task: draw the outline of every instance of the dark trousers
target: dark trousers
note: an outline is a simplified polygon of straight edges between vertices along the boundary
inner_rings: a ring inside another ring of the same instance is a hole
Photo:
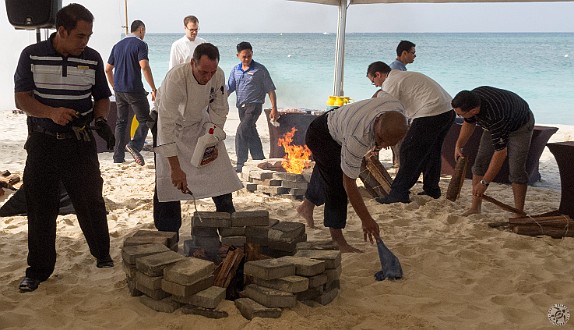
[[[246,104],[238,108],[240,123],[237,128],[235,140],[235,146],[237,158],[237,167],[240,169],[247,160],[249,151],[253,160],[260,160],[265,159],[259,134],[257,130],[256,123],[262,112],[262,104]]]
[[[160,202],[157,196],[157,186],[154,190],[153,203],[153,212],[154,224],[158,231],[174,232],[178,233],[178,239],[179,237],[179,230],[182,224],[181,203],[180,201],[176,201]],[[216,207],[216,212],[224,212],[233,213],[235,210],[232,199],[232,194],[228,193],[223,195],[212,197]],[[151,129],[153,137],[153,143],[154,147],[157,146],[157,126],[155,126]],[[158,155],[154,154],[154,163]]]
[[[347,214],[347,195],[343,185],[343,173],[340,165],[341,159],[341,146],[331,136],[328,130],[327,123],[327,114],[324,114],[312,121],[309,127],[306,134],[305,142],[311,151],[315,162],[312,175],[316,177],[313,184],[316,189],[323,189],[322,196],[324,196],[325,205],[324,214],[324,226],[335,229],[341,229],[345,227]],[[320,199],[321,193],[314,195]],[[321,178],[321,182],[317,181]]]
[[[59,140],[55,137],[40,133],[30,133],[25,147],[28,153],[23,176],[27,206],[28,222],[28,267],[26,271],[26,276],[43,281],[49,278],[54,270],[56,259],[56,220],[58,215],[60,198],[60,182],[64,185],[76,212],[77,218],[88,245],[91,254],[98,259],[107,259],[110,251],[110,241],[104,200],[102,196],[103,181],[100,171],[95,142],[92,135],[91,141],[80,141],[75,138]]]
[[[423,174],[423,190],[430,195],[440,194],[439,184],[441,169],[441,155],[442,145],[447,133],[455,119],[455,114],[452,110],[439,115],[417,118],[413,120],[401,146],[400,153],[400,168],[392,184],[391,189],[390,196],[399,199],[404,200],[408,199],[410,190],[417,181],[421,173]]]
[[[114,162],[121,162],[125,161],[125,146],[128,142],[136,151],[141,151],[145,142],[149,128],[147,122],[150,112],[150,108],[146,93],[128,93],[116,92],[117,118],[115,130],[116,143],[113,156]],[[133,112],[138,122],[138,126],[132,140],[130,141],[126,141],[126,130],[128,127],[129,114],[130,107]]]

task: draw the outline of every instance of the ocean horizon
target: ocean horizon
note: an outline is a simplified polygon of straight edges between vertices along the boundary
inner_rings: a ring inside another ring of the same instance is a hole
[[[407,65],[408,70],[424,73],[439,83],[453,96],[461,90],[487,85],[510,90],[518,94],[526,100],[534,113],[538,124],[574,124],[571,93],[574,89],[574,33],[521,33],[515,32],[493,33],[347,33],[345,45],[344,78],[344,94],[355,101],[370,98],[376,89],[366,77],[367,66],[374,61],[382,61],[388,64],[394,60],[396,46],[400,40],[408,40],[416,43],[417,57],[414,63]],[[328,96],[333,94],[333,76],[335,61],[335,33],[200,33],[199,36],[219,47],[221,59],[220,65],[227,77],[233,66],[239,63],[236,57],[236,44],[242,41],[250,41],[254,50],[254,60],[266,66],[275,84],[279,108],[301,108],[317,110],[324,110]],[[182,37],[184,33],[147,33],[144,40],[148,43],[150,62],[156,85],[160,85],[168,70],[170,46],[174,41]],[[235,98],[233,93],[229,99],[230,109],[234,110]],[[101,54],[104,59],[110,54]]]

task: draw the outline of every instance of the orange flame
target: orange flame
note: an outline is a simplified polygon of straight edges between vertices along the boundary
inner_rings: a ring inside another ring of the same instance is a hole
[[[299,174],[303,172],[303,169],[310,167],[310,158],[311,152],[309,148],[305,145],[302,146],[298,145],[292,145],[294,135],[297,130],[294,126],[290,132],[285,133],[282,138],[278,138],[278,146],[283,146],[285,153],[282,163],[282,167],[289,173],[294,173]]]

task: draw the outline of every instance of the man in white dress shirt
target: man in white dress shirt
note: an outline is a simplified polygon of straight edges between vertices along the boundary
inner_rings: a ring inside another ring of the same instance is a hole
[[[171,46],[169,68],[170,69],[176,65],[190,62],[196,47],[201,44],[207,42],[203,38],[197,37],[199,30],[199,19],[195,16],[191,15],[185,17],[183,21],[184,22],[185,36],[175,41]]]

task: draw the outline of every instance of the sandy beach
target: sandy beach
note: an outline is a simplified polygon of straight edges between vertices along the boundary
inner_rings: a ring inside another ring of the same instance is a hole
[[[363,241],[360,221],[349,205],[348,227],[343,231],[350,244],[362,249],[364,254],[343,254],[340,294],[330,305],[312,308],[300,303],[291,309],[285,309],[279,319],[244,319],[231,301],[223,301],[218,308],[229,313],[229,317],[217,320],[176,312],[172,314],[158,313],[141,304],[138,298],[129,295],[124,271],[121,266],[121,247],[124,239],[140,229],[153,230],[152,207],[154,169],[152,152],[143,152],[147,164],[141,167],[131,160],[122,164],[113,164],[111,152],[99,154],[104,183],[104,190],[112,248],[111,255],[117,265],[111,269],[97,269],[74,215],[58,216],[57,248],[58,258],[54,274],[33,293],[20,293],[17,288],[27,266],[27,221],[25,216],[0,217],[0,248],[3,256],[0,260],[0,329],[160,329],[473,329],[550,329],[555,327],[547,318],[548,309],[555,304],[567,305],[574,314],[574,238],[558,239],[528,237],[488,227],[487,223],[507,220],[512,215],[492,204],[483,203],[483,214],[466,217],[459,216],[470,204],[470,180],[466,180],[456,204],[443,198],[451,177],[441,178],[442,197],[437,200],[415,194],[423,189],[420,182],[412,189],[411,204],[381,205],[364,193],[366,205],[381,227],[384,241],[400,260],[404,271],[403,280],[376,282],[373,274],[381,269],[376,247]],[[0,110],[0,168],[22,176],[26,155],[23,147],[26,137],[25,115]],[[533,215],[556,210],[560,202],[560,176],[553,156],[546,148],[539,163],[542,181],[527,190],[526,213]],[[233,195],[237,210],[267,209],[273,219],[304,222],[295,210],[300,201],[248,192],[244,188]],[[315,211],[316,229],[307,229],[308,240],[324,240],[330,237],[327,229],[322,226],[323,207]],[[492,183],[487,193],[505,203],[513,205],[511,186]],[[228,135],[226,142],[231,159],[235,159],[233,141],[238,121],[237,112],[231,112],[225,128]],[[183,203],[184,223],[180,231],[180,243],[190,237],[190,217],[194,210],[192,202]],[[574,140],[574,126],[552,125],[560,128],[550,141]],[[269,135],[263,117],[258,124],[265,151],[269,152]],[[210,198],[196,203],[199,210],[215,210]],[[383,151],[380,158],[387,168],[391,162],[391,151]],[[7,190],[0,200],[2,206],[12,193]],[[574,327],[573,319],[565,327]]]

